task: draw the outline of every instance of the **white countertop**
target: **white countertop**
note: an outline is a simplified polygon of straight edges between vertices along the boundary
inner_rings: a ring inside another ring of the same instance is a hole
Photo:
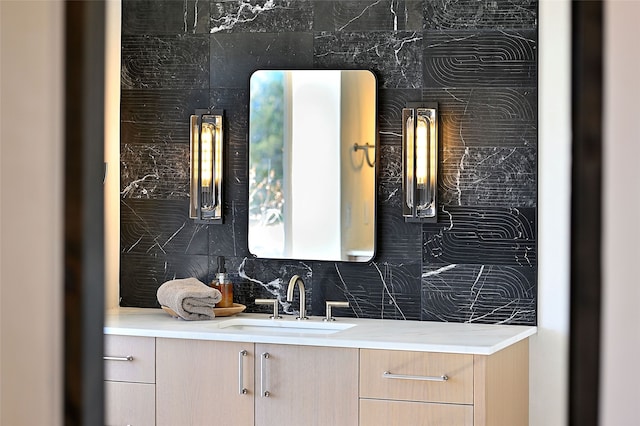
[[[264,319],[270,321],[278,321],[282,326],[295,325],[295,317],[287,315],[278,320],[268,320],[268,314],[250,314],[242,313],[229,317],[221,317],[205,321],[187,321],[171,317],[161,309],[139,308],[119,308],[106,312],[104,334],[207,340],[285,344],[376,349],[387,349],[489,355],[528,337],[536,333],[538,328],[531,326],[494,325],[391,320],[344,318],[338,317],[333,326],[350,325],[356,326],[330,334],[313,334],[305,332],[295,332],[279,333],[277,329],[260,327],[266,331],[244,330],[234,330],[219,327],[226,321],[235,320]],[[305,326],[326,326],[321,317],[313,317],[305,321]]]

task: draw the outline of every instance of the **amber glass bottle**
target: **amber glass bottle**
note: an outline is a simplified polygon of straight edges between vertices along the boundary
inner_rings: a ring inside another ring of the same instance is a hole
[[[216,279],[211,283],[211,287],[213,287],[217,289],[221,292],[222,296],[221,300],[215,306],[218,308],[227,308],[233,306],[233,286],[227,275],[225,265],[225,260],[223,256],[219,256],[217,260],[218,266],[218,271],[216,275]]]

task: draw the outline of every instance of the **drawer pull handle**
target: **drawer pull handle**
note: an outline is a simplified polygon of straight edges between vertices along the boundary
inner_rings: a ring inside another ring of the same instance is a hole
[[[270,358],[270,354],[267,352],[263,353],[262,352],[261,359],[261,393],[261,397],[269,397],[271,392],[266,389],[267,384],[266,383],[266,360]]]
[[[389,371],[385,371],[382,376],[383,378],[392,379],[412,380],[427,381],[443,382],[449,379],[447,375],[437,376],[423,376],[409,375],[393,374]]]
[[[134,357],[130,355],[129,356],[121,357],[105,356],[104,355],[103,360],[108,361],[133,361],[134,359]]]
[[[239,394],[241,395],[245,395],[249,392],[248,391],[244,386],[243,374],[244,364],[244,357],[248,355],[248,352],[245,350],[241,350],[239,353]]]

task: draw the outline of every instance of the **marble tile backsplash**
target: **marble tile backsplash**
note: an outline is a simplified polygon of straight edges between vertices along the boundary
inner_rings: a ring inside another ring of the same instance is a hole
[[[282,312],[293,313],[297,305],[285,301],[286,283],[294,273],[304,278],[311,315],[323,315],[325,300],[348,300],[352,307],[335,312],[342,316],[483,323],[536,324],[537,233],[537,2],[533,0],[437,0],[297,1],[275,0],[220,1],[200,0],[123,0],[122,26],[121,117],[121,306],[157,307],[156,290],[167,279],[194,276],[208,283],[214,276],[217,256],[226,256],[234,283],[235,300],[254,312],[266,312],[270,308],[253,304],[254,298],[278,298]],[[252,258],[247,249],[247,206],[248,80],[254,70],[271,68],[370,69],[377,75],[379,87],[379,132],[380,152],[377,217],[377,254],[372,262],[359,264],[309,261],[269,261]],[[401,215],[401,110],[407,101],[438,101],[440,109],[442,138],[439,192],[440,205],[438,224],[405,224]],[[196,225],[188,216],[188,117],[196,108],[224,108],[227,120],[224,225]]]

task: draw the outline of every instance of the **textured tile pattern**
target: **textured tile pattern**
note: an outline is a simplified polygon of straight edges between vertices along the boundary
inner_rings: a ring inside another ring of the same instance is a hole
[[[214,276],[217,255],[226,256],[237,302],[247,304],[249,312],[267,312],[269,308],[253,304],[257,297],[276,298],[285,313],[296,313],[298,300],[286,302],[285,292],[288,279],[296,273],[304,278],[310,314],[323,315],[325,300],[349,300],[351,307],[335,311],[340,316],[488,323],[535,324],[537,268],[537,2],[533,0],[230,0],[167,0],[157,1],[123,0],[121,143],[121,305],[156,307],[155,291],[166,279],[195,276],[208,283]],[[247,247],[247,201],[248,81],[255,69],[371,69],[378,79],[379,161],[377,251],[374,261],[362,264],[265,260],[250,257]],[[405,224],[400,213],[402,157],[400,115],[406,102],[438,101],[440,110],[442,139],[438,194],[441,205],[438,224]],[[224,225],[199,225],[188,219],[188,117],[195,108],[225,109],[226,135]]]
[[[384,88],[414,88],[421,87],[421,81],[420,70],[422,66],[422,32],[392,31],[388,32],[326,32],[316,33],[314,40],[314,67],[322,69],[326,68],[357,69],[370,69],[376,73],[380,86]]]
[[[314,31],[342,31],[357,32],[412,30],[421,31],[423,26],[422,0],[369,1],[330,1],[321,0],[312,2],[314,14],[313,27]]]
[[[424,36],[424,87],[514,87],[527,86],[536,81],[536,42],[534,30],[509,31],[502,30],[498,31],[425,31]]]
[[[168,35],[122,35],[121,83],[122,89],[169,88],[193,89],[198,88],[208,88],[209,78],[209,58],[208,54],[209,40],[207,35],[185,35],[181,34],[176,36]]]
[[[239,1],[211,2],[210,33],[252,33],[259,32],[266,33],[289,32],[307,32],[311,30],[313,19],[311,3],[307,1],[283,0],[273,0],[269,1]]]

